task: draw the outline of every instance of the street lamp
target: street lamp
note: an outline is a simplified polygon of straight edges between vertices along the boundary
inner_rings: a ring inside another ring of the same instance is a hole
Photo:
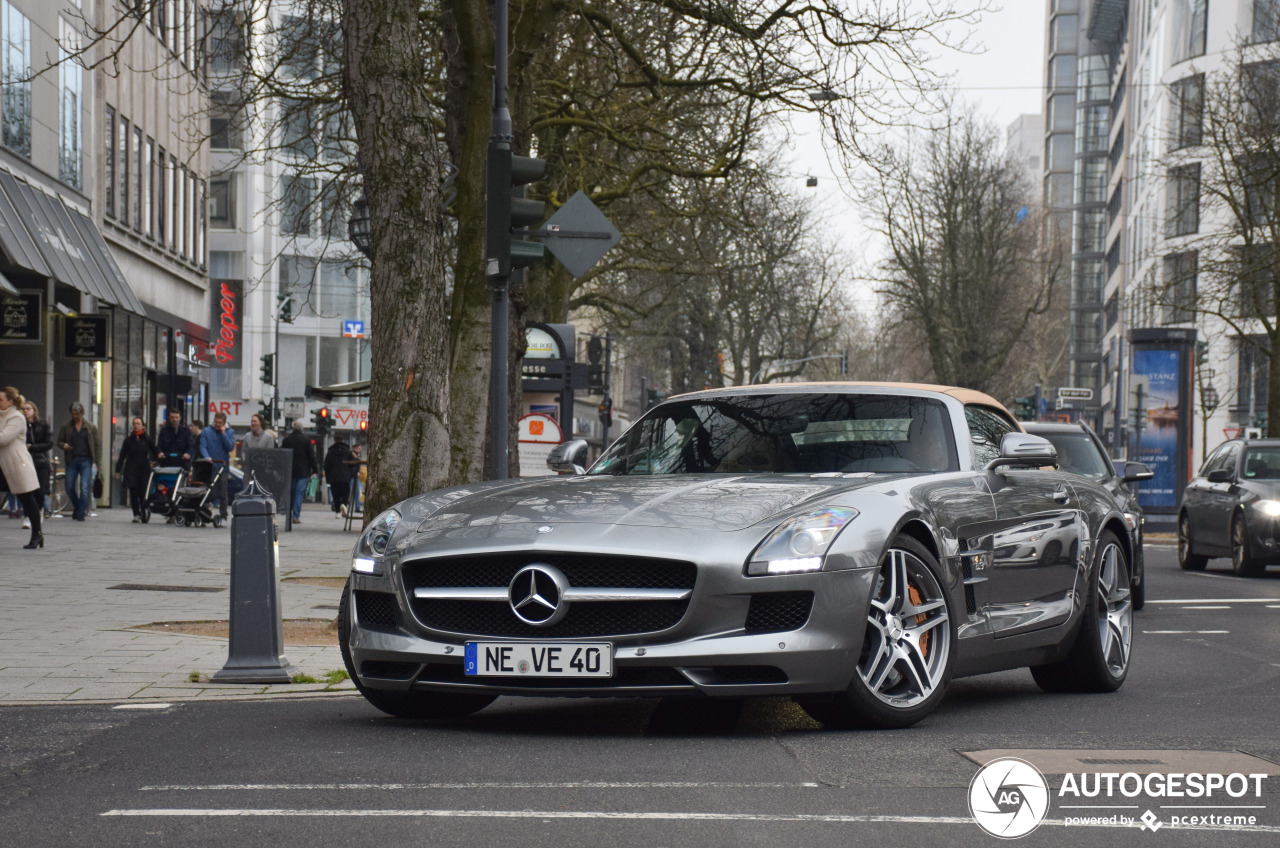
[[[348,235],[351,242],[367,257],[372,258],[371,222],[366,194],[362,191],[361,196],[354,201],[352,214],[348,222]]]

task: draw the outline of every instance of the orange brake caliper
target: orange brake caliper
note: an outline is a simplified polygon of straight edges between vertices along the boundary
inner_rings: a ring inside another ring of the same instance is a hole
[[[911,603],[916,606],[922,605],[923,600],[921,594],[915,586],[909,585],[908,592]],[[926,633],[921,638],[921,651],[927,658],[929,651],[929,642],[930,634]],[[926,614],[921,613],[915,616],[915,621],[916,625],[923,624],[927,618]]]

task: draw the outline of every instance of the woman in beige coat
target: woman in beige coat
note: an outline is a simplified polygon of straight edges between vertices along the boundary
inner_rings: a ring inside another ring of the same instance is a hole
[[[0,468],[12,493],[18,496],[31,523],[32,535],[26,549],[43,548],[43,537],[41,527],[42,514],[38,498],[39,483],[31,456],[26,444],[27,422],[21,411],[22,397],[16,388],[6,387],[0,390]]]

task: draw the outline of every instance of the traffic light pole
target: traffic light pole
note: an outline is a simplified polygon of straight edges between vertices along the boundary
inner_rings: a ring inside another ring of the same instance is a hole
[[[488,159],[486,270],[491,289],[491,376],[489,412],[490,456],[489,479],[507,479],[509,462],[508,439],[508,334],[510,266],[510,147],[512,139],[512,122],[507,100],[508,58],[508,0],[494,0],[495,64],[493,110]]]

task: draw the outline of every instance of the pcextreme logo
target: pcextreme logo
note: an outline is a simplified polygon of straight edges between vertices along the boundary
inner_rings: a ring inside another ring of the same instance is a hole
[[[993,836],[1005,839],[1019,838],[1033,832],[1043,821],[1048,811],[1050,794],[1048,785],[1042,773],[1028,762],[1015,758],[1000,758],[983,765],[972,780],[968,796],[971,815],[982,829]]]

